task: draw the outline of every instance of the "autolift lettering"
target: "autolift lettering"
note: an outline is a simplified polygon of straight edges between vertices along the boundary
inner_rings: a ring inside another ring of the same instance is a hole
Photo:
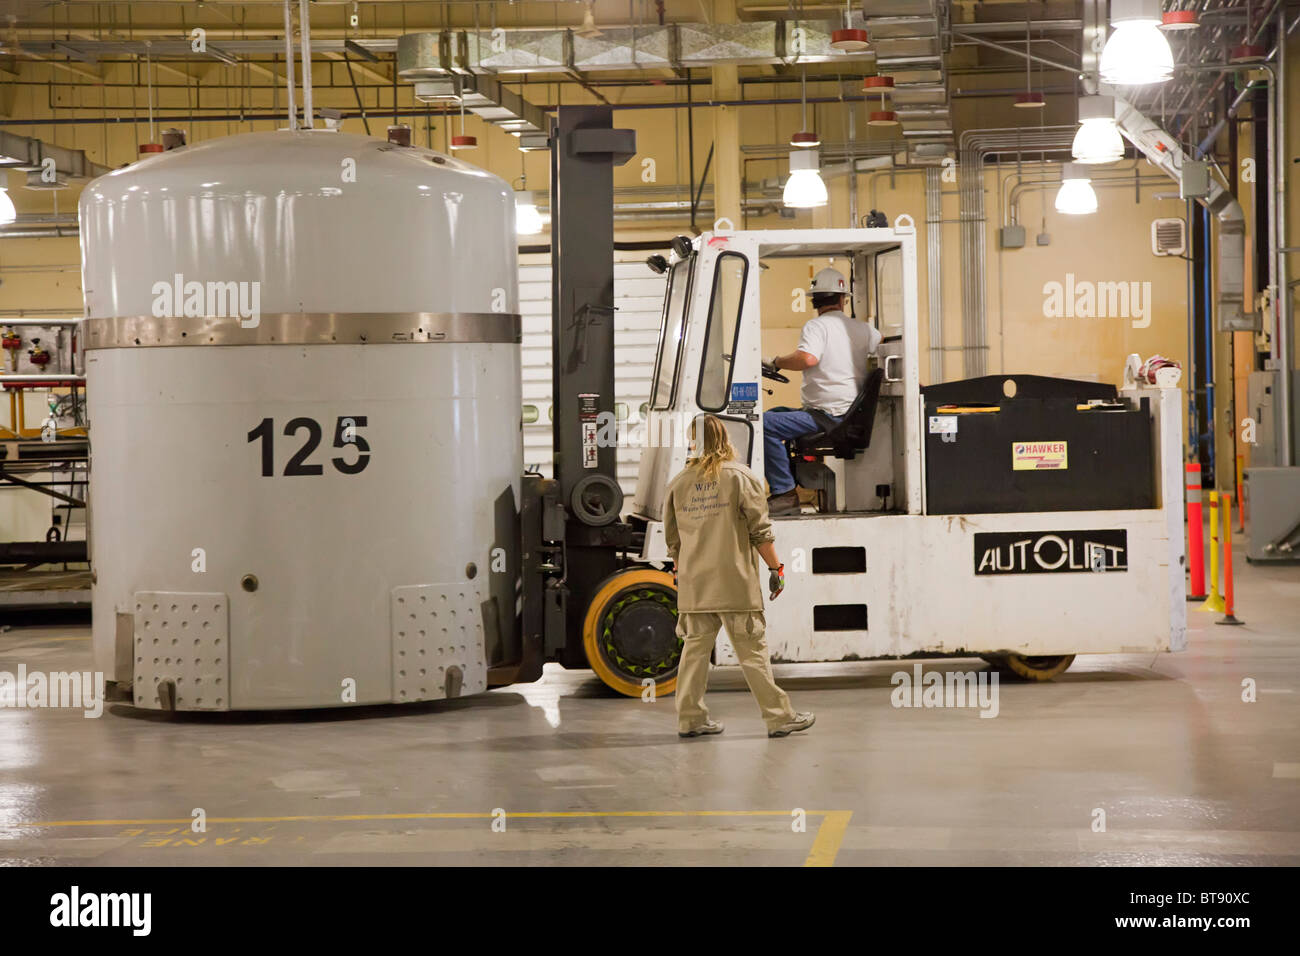
[[[1081,531],[976,533],[974,537],[974,564],[976,575],[1040,573],[1108,572],[1127,571],[1127,531],[1122,529]]]

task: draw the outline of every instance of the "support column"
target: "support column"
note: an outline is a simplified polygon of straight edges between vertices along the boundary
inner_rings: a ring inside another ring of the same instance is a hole
[[[710,175],[713,181],[715,210],[712,219],[729,218],[737,229],[741,227],[742,169],[740,146],[740,107],[718,105],[714,110],[713,136],[714,156]],[[712,97],[717,102],[739,99],[738,67],[734,65],[715,66],[712,71]],[[734,0],[715,0],[713,7],[713,23],[733,23],[737,20]],[[713,224],[700,222],[701,229],[711,229]]]

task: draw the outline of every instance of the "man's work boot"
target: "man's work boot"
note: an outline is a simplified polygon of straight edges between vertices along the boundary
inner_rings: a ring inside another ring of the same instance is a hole
[[[772,738],[788,736],[792,733],[803,731],[811,727],[815,721],[815,714],[811,712],[795,713],[794,719],[786,723],[768,730],[768,736]]]
[[[720,722],[711,719],[705,723],[688,731],[679,731],[679,737],[686,738],[707,735],[721,734],[724,729],[724,725]]]
[[[788,492],[768,497],[769,516],[796,515],[801,513],[800,504],[797,489],[792,489]]]

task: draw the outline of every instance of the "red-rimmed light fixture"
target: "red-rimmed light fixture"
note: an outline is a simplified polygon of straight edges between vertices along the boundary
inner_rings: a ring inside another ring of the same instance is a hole
[[[164,146],[160,143],[143,143],[138,146],[138,151],[140,155],[156,153],[161,153],[165,151]]]
[[[465,99],[463,87],[459,84],[463,81],[458,80],[457,92],[460,105],[460,135],[453,135],[450,139],[449,146],[451,150],[467,150],[477,148],[477,137],[465,133]]]
[[[1197,13],[1194,9],[1185,9],[1181,10],[1171,10],[1163,13],[1160,28],[1165,31],[1183,31],[1197,29],[1200,25]]]
[[[837,51],[846,52],[859,52],[868,48],[869,44],[869,37],[866,30],[854,28],[843,28],[832,31],[830,46]]]
[[[846,0],[846,6],[844,18],[844,26],[832,31],[830,45],[834,49],[841,52],[861,52],[869,47],[869,37],[866,30],[854,27],[852,23],[852,7],[851,0]]]
[[[869,112],[868,125],[875,126],[889,126],[898,125],[897,113],[888,107],[887,100],[888,93],[894,88],[894,81],[893,76],[877,75],[865,77],[863,83],[863,91],[868,97],[879,94],[880,98],[880,109]]]
[[[1032,85],[1032,62],[1028,55],[1032,52],[1032,39],[1030,33],[1031,22],[1027,18],[1025,39],[1026,51],[1026,90],[1016,94],[1014,105],[1016,109],[1034,110],[1043,109],[1045,105],[1045,98],[1042,92],[1033,90]]]
[[[820,145],[820,136],[815,132],[810,130],[807,120],[806,83],[806,71],[801,76],[801,129],[790,136],[790,145],[797,148],[814,148]]]

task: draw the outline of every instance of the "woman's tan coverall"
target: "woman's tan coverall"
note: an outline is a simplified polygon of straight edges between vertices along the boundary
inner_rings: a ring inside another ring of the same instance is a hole
[[[774,539],[763,483],[747,467],[735,462],[723,462],[717,481],[705,481],[698,466],[690,465],[670,482],[663,513],[667,548],[677,567],[679,614],[677,632],[684,642],[678,670],[676,693],[679,732],[687,732],[709,721],[703,700],[707,684],[710,656],[720,627],[725,627],[740,661],[744,676],[769,729],[788,723],[796,717],[787,695],[774,682],[765,641],[765,623],[757,546]]]

